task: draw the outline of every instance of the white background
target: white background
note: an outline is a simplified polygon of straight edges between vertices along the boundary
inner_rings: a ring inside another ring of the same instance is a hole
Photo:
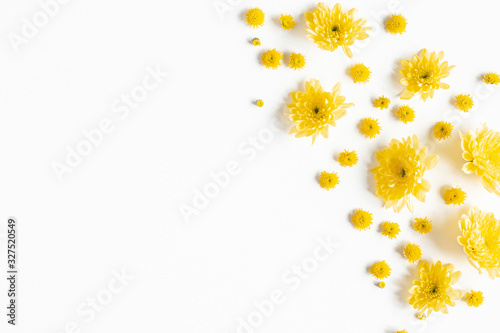
[[[480,83],[481,73],[499,71],[498,6],[492,1],[370,0],[341,2],[345,9],[356,7],[374,28],[371,39],[356,48],[354,59],[348,59],[340,50],[332,53],[318,49],[306,36],[303,13],[316,7],[315,1],[220,1],[229,5],[222,13],[215,10],[216,1],[92,0],[69,2],[15,54],[7,34],[20,34],[24,17],[30,18],[41,9],[37,1],[2,1],[0,5],[0,139],[1,173],[0,190],[1,247],[5,249],[6,217],[15,215],[19,222],[20,269],[18,326],[14,329],[5,325],[6,281],[1,278],[1,332],[182,332],[237,333],[239,317],[245,319],[256,311],[254,303],[269,299],[272,290],[284,291],[284,299],[254,332],[392,332],[406,328],[410,332],[494,330],[500,306],[500,282],[478,274],[466,260],[466,256],[457,241],[459,216],[475,205],[500,216],[499,198],[483,190],[477,177],[463,174],[459,132],[477,128],[483,122],[500,131],[500,90]],[[385,210],[374,192],[370,168],[375,165],[374,152],[387,144],[392,137],[399,138],[415,133],[441,158],[437,167],[425,175],[433,186],[425,204],[415,203],[415,214]],[[407,240],[421,244],[426,259],[450,262],[463,272],[459,288],[482,290],[487,298],[481,309],[469,308],[462,300],[447,315],[439,314],[425,323],[414,320],[415,312],[405,300],[417,270],[399,253]],[[326,90],[340,80],[347,100],[356,104],[331,132],[330,139],[319,138],[315,144],[286,134],[292,125],[282,116],[291,91],[299,90],[307,79],[318,78]],[[415,98],[408,103],[417,110],[416,122],[405,125],[396,120],[393,107],[400,105],[399,61],[424,49],[445,51],[447,61],[458,66],[446,81],[452,86],[425,103]],[[67,146],[74,147],[84,138],[81,131],[95,129],[103,118],[112,118],[115,128],[61,183],[52,169],[53,162],[64,162]],[[182,204],[191,205],[195,192],[211,182],[210,172],[221,172],[232,159],[238,162],[241,172],[187,224],[178,210]],[[112,110],[112,103],[142,82],[148,66],[170,72],[170,76],[122,121]],[[282,278],[293,266],[309,260],[321,237],[337,240],[339,247],[293,290]],[[78,307],[105,290],[115,271],[123,270],[135,278],[88,323],[77,311]],[[293,71],[285,66],[273,71],[259,64],[260,53],[268,48],[305,53],[308,65],[301,71]],[[379,26],[392,11],[402,12],[410,22],[406,34],[392,37]],[[379,289],[366,269],[377,260],[386,260],[394,269],[385,289]],[[469,193],[465,206],[447,207],[439,195],[442,188],[459,185]],[[357,232],[347,219],[357,207],[372,211],[375,223],[370,231]],[[379,118],[383,133],[374,140],[365,139],[356,129],[360,119],[367,116]],[[372,78],[367,85],[355,85],[345,73],[349,66],[361,61],[372,69]],[[246,9],[258,5],[266,12],[266,25],[257,31],[246,26],[242,18]],[[439,144],[432,139],[431,129],[437,120],[450,120],[456,125],[452,138]],[[316,176],[323,170],[339,172],[341,183],[333,192],[320,189]],[[477,107],[466,116],[454,108],[451,101],[457,93],[473,94]],[[342,169],[334,157],[345,148],[356,149],[361,160],[354,168]],[[413,217],[426,215],[434,221],[435,229],[423,237],[409,227]],[[386,219],[400,223],[402,230],[396,241],[380,235],[378,225]],[[250,140],[272,126],[273,136],[254,156],[249,154]],[[291,13],[298,21],[294,30],[284,32],[276,22],[280,13]],[[371,107],[372,99],[382,94],[392,98],[391,109],[382,111]],[[259,36],[263,46],[255,48],[248,41]],[[259,97],[266,102],[262,109],[252,104]],[[75,321],[79,330],[64,330]],[[2,271],[6,262],[2,249]]]

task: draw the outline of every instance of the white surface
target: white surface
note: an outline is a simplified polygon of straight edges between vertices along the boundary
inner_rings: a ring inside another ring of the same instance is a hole
[[[500,216],[499,199],[485,191],[476,177],[462,174],[458,130],[465,131],[485,122],[500,131],[500,88],[488,93],[478,78],[483,72],[499,71],[498,6],[492,1],[401,1],[398,10],[409,19],[408,32],[402,36],[392,36],[379,29],[392,4],[386,0],[342,1],[344,8],[358,7],[360,15],[379,27],[366,45],[350,60],[339,51],[332,53],[322,51],[306,38],[303,13],[317,5],[315,1],[221,1],[235,4],[219,18],[212,1],[99,0],[71,1],[15,55],[6,34],[21,31],[22,19],[40,10],[37,1],[2,1],[0,5],[1,38],[0,87],[1,221],[12,215],[18,218],[20,239],[19,325],[14,329],[6,325],[2,309],[1,332],[64,332],[67,324],[76,321],[81,332],[237,332],[238,318],[247,318],[255,309],[254,302],[269,299],[272,290],[283,290],[283,301],[255,332],[394,332],[405,327],[409,332],[494,331],[500,303],[500,282],[477,275],[457,242],[457,218],[475,204]],[[374,154],[393,137],[399,138],[415,133],[442,157],[437,167],[426,174],[433,186],[425,204],[417,203],[415,215],[385,210],[370,185]],[[468,308],[464,302],[424,324],[413,319],[415,311],[404,301],[417,266],[408,264],[398,251],[405,240],[421,243],[426,258],[454,263],[463,273],[460,288],[483,290],[487,299],[481,309]],[[425,103],[415,99],[408,103],[417,110],[417,120],[408,126],[398,122],[391,111],[374,109],[370,102],[381,93],[391,98],[394,106],[400,104],[396,67],[400,59],[409,57],[423,48],[445,51],[447,61],[458,66],[447,81],[452,89],[437,92],[435,98]],[[290,125],[281,116],[291,91],[301,89],[306,79],[318,78],[326,89],[341,80],[345,97],[356,104],[331,132],[330,139],[319,139],[312,148],[309,140],[286,135]],[[96,128],[103,118],[111,118],[117,128],[60,183],[51,168],[52,162],[65,160],[65,146],[75,147],[83,137],[81,131]],[[209,173],[223,170],[232,159],[238,161],[241,172],[187,225],[179,212],[179,205],[192,203],[194,189],[202,189],[211,179]],[[110,110],[115,100],[142,82],[148,66],[159,66],[171,75],[122,121]],[[80,305],[103,290],[121,268],[136,278],[88,323],[76,311]],[[282,277],[293,266],[308,260],[318,245],[317,238],[338,240],[339,246],[295,291]],[[308,67],[297,73],[284,66],[275,71],[264,69],[258,62],[260,52],[268,48],[305,53]],[[385,290],[378,289],[367,272],[369,265],[384,258],[394,267]],[[373,211],[376,224],[369,232],[357,232],[348,221],[349,213],[360,207]],[[439,195],[441,187],[460,185],[469,193],[465,206],[446,207]],[[364,138],[357,132],[357,123],[365,115],[380,118],[383,133],[373,141]],[[241,13],[255,4],[263,8],[269,18],[262,29],[252,30],[244,24]],[[429,134],[434,123],[445,118],[457,123],[452,139],[436,144]],[[277,121],[283,125],[252,159],[248,140]],[[479,106],[464,119],[449,101],[457,93],[473,93]],[[348,66],[363,61],[374,73],[367,85],[354,85],[346,73]],[[340,172],[341,184],[335,191],[322,191],[315,178],[323,169]],[[361,157],[358,166],[343,170],[333,157],[344,148],[356,149]],[[413,217],[428,215],[436,224],[431,235],[420,236],[409,227]],[[393,242],[380,235],[377,225],[384,220],[399,221],[403,231]],[[287,32],[278,27],[275,18],[285,11],[297,17],[296,29]],[[261,38],[263,46],[257,49],[248,43],[255,36]],[[5,279],[1,279],[1,303],[5,305]],[[251,103],[260,97],[266,102],[262,109]]]

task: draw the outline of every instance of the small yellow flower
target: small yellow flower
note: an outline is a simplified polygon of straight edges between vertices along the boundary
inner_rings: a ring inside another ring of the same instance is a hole
[[[456,305],[455,301],[460,299],[463,295],[462,291],[458,289],[453,289],[453,285],[460,279],[461,273],[458,271],[454,271],[454,266],[451,264],[443,265],[439,260],[435,263],[430,263],[425,260],[419,262],[418,270],[419,280],[414,280],[413,285],[409,290],[410,296],[408,299],[409,304],[419,311],[419,319],[427,316],[434,311],[448,313],[447,305],[452,306]]]
[[[369,212],[361,209],[357,209],[351,216],[350,218],[356,230],[365,230],[370,229],[371,225],[372,225],[373,221],[372,213]]]
[[[402,330],[396,331],[396,333],[408,333],[406,329]]]
[[[290,94],[293,103],[286,105],[290,112],[286,115],[294,122],[294,127],[290,130],[289,134],[295,134],[295,137],[312,137],[313,144],[319,135],[328,138],[330,126],[335,126],[337,121],[343,117],[347,113],[346,109],[355,105],[352,103],[346,103],[346,98],[340,94],[341,90],[341,82],[337,83],[330,92],[323,90],[319,81],[312,79],[305,82],[305,91],[295,91]]]
[[[432,229],[433,228],[432,221],[430,220],[426,217],[422,218],[415,218],[415,222],[413,224],[414,229],[421,234],[425,234],[429,233]]]
[[[295,25],[295,22],[292,16],[288,14],[284,14],[280,15],[280,22],[283,29],[288,30],[292,29]]]
[[[372,265],[370,269],[370,273],[377,279],[381,280],[386,278],[390,276],[391,272],[391,269],[389,265],[384,261],[380,261]]]
[[[429,170],[435,167],[439,160],[438,155],[427,155],[427,147],[422,146],[418,137],[414,135],[400,141],[396,139],[392,139],[387,147],[380,151],[376,151],[376,157],[379,165],[371,170],[374,175],[376,182],[376,195],[385,200],[385,208],[392,207],[395,212],[399,212],[405,205],[413,213],[413,204],[411,198],[413,197],[424,203],[426,194],[430,190],[431,186],[430,182],[423,178],[425,171]]]
[[[467,302],[468,306],[473,307],[471,306],[478,307],[483,304],[484,298],[483,293],[480,291],[476,291],[472,290],[464,295]]]
[[[263,101],[259,99],[259,100],[256,101],[256,105],[259,107],[263,107],[264,106],[264,102]]]
[[[253,38],[252,43],[253,46],[260,46],[261,44],[261,42],[259,38]]]
[[[440,121],[435,124],[433,132],[436,139],[440,140],[444,140],[450,138],[452,134],[453,126],[450,122]]]
[[[415,119],[415,110],[407,105],[400,105],[396,111],[396,115],[399,117],[400,121],[404,123],[413,122]]]
[[[358,161],[358,157],[356,151],[352,151],[344,150],[344,152],[339,153],[338,159],[339,163],[342,167],[347,167],[347,166],[351,167],[357,164]]]
[[[493,213],[486,213],[474,207],[466,215],[464,214],[459,222],[459,227],[463,235],[457,238],[458,242],[463,246],[464,250],[468,256],[467,258],[470,264],[479,271],[480,274],[487,272],[490,278],[500,277],[500,221],[496,219]]]
[[[263,26],[264,22],[265,16],[264,12],[261,9],[257,8],[252,8],[247,11],[245,17],[247,24],[253,28],[257,28],[261,26]]]
[[[448,89],[449,87],[448,83],[441,82],[441,80],[448,77],[451,71],[455,66],[449,66],[447,61],[443,61],[444,57],[444,52],[430,52],[426,49],[423,49],[418,56],[414,55],[412,60],[401,60],[402,69],[400,71],[403,76],[401,82],[406,88],[399,98],[407,100],[418,94],[424,102],[428,97],[432,98],[436,89]]]
[[[267,68],[277,69],[281,64],[281,60],[283,59],[283,54],[275,49],[274,49],[266,51],[262,54],[261,61],[263,65]]]
[[[373,118],[365,118],[363,119],[362,119],[359,125],[359,129],[362,135],[363,134],[365,137],[370,138],[374,138],[378,135],[380,134],[382,128],[379,124],[378,120]]]
[[[385,282],[381,281],[382,282],[378,282],[380,283],[378,284],[381,289],[385,288],[386,285]]]
[[[305,65],[305,56],[300,53],[291,53],[289,57],[289,67],[295,70],[298,70],[302,69]]]
[[[385,27],[388,32],[392,34],[402,34],[406,31],[407,21],[405,17],[400,14],[393,14],[385,23]]]
[[[466,192],[463,191],[461,187],[457,187],[453,188],[453,187],[448,189],[443,192],[443,198],[446,204],[449,205],[461,205],[465,202],[466,196]]]
[[[319,183],[321,187],[327,190],[334,189],[339,183],[339,178],[337,173],[335,172],[329,173],[325,171],[323,171],[320,176],[319,179]]]
[[[488,73],[483,75],[483,81],[487,84],[491,84],[498,85],[500,82],[500,75],[496,73],[492,72],[490,72]]]
[[[368,82],[370,78],[371,72],[368,67],[361,63],[360,63],[350,67],[349,73],[350,75],[353,79],[354,83],[366,83]]]
[[[473,101],[472,97],[468,94],[460,94],[455,96],[456,100],[456,104],[455,102],[456,107],[462,111],[467,112],[472,108],[474,104]]]
[[[308,38],[318,45],[321,49],[334,52],[339,46],[350,59],[353,55],[350,46],[352,46],[356,40],[364,40],[370,36],[366,33],[372,28],[365,26],[366,20],[355,17],[358,11],[354,8],[346,12],[342,11],[341,5],[337,3],[332,9],[323,3],[319,3],[316,9],[312,12],[306,12],[305,17],[307,28]]]
[[[381,96],[373,101],[374,107],[382,109],[386,109],[389,107],[390,103],[390,99],[384,96]]]
[[[419,245],[411,243],[407,243],[404,249],[403,253],[410,263],[414,263],[419,261],[420,260],[422,256],[422,252]]]
[[[400,232],[401,231],[399,226],[398,223],[396,223],[387,221],[382,223],[382,230],[383,228],[382,234],[390,239],[395,239],[396,237]]]

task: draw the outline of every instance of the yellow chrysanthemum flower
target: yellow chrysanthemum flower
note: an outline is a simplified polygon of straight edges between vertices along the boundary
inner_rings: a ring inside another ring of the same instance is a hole
[[[413,224],[414,229],[421,234],[426,234],[430,232],[431,232],[432,228],[433,228],[432,221],[430,220],[426,217],[422,218],[415,218],[415,222]]]
[[[271,49],[273,50],[268,50],[262,54],[261,59],[262,64],[267,68],[277,69],[281,65],[281,61],[283,58],[283,54],[275,49]]]
[[[346,55],[351,59],[353,54],[350,48],[356,40],[364,40],[370,36],[366,33],[372,28],[365,26],[366,20],[356,18],[356,9],[352,9],[346,12],[342,11],[340,4],[336,4],[332,9],[323,3],[319,3],[317,8],[312,12],[306,12],[305,16],[308,34],[308,38],[317,44],[320,49],[334,52],[340,46]]]
[[[264,105],[264,104],[263,100],[260,99],[256,101],[256,105],[259,107],[263,107]]]
[[[400,121],[404,123],[413,122],[415,119],[415,113],[414,109],[407,105],[400,105],[396,111],[396,115],[399,117]]]
[[[484,188],[491,193],[494,193],[500,197],[500,133],[489,129],[484,123],[483,126],[475,131],[469,131],[464,135],[460,134],[463,152],[462,156],[467,161],[462,170],[467,174],[475,174],[481,177]]]
[[[395,239],[400,232],[401,231],[398,223],[396,223],[387,221],[382,223],[382,234],[390,239]]]
[[[458,224],[463,235],[458,237],[458,241],[464,248],[464,250],[468,256],[468,261],[478,270],[480,274],[487,272],[490,278],[500,277],[500,221],[496,219],[492,213],[485,213],[474,207],[469,211],[467,215],[464,214]]]
[[[385,208],[392,207],[395,212],[399,212],[406,205],[409,210],[413,213],[413,205],[411,199],[412,195],[419,201],[424,202],[426,193],[430,190],[431,184],[423,178],[425,171],[429,170],[435,167],[439,159],[438,155],[431,155],[427,156],[427,147],[421,147],[419,138],[414,135],[401,141],[392,139],[388,147],[376,153],[376,157],[380,165],[371,170],[375,177],[377,190],[375,194],[385,201]]]
[[[410,263],[414,263],[419,261],[420,260],[422,256],[422,252],[419,245],[411,243],[407,243],[403,251],[404,256],[407,258]]]
[[[352,78],[355,84],[356,83],[363,83],[363,84],[368,82],[370,78],[371,72],[368,67],[361,63],[358,63],[358,64],[351,66],[349,70],[349,74]]]
[[[373,103],[374,107],[382,109],[386,109],[389,107],[390,103],[390,99],[384,96],[381,96],[373,101]]]
[[[327,190],[333,189],[340,183],[338,173],[334,172],[330,173],[323,171],[320,176],[319,179],[319,183],[321,187]]]
[[[372,225],[373,221],[372,213],[369,212],[362,209],[357,209],[351,216],[350,218],[356,230],[365,230],[370,229],[371,225]]]
[[[452,134],[453,129],[453,125],[451,123],[443,121],[440,121],[435,124],[433,131],[435,138],[439,140],[444,140],[450,138]]]
[[[362,135],[363,134],[365,137],[370,138],[374,138],[378,135],[380,134],[382,128],[381,127],[377,119],[372,118],[368,117],[370,118],[366,118],[362,119],[359,125],[359,129]]]
[[[358,157],[356,151],[352,151],[344,150],[343,152],[339,153],[338,159],[339,163],[342,167],[351,167],[357,164],[358,160]]]
[[[396,331],[396,333],[408,333],[406,329],[402,330]]]
[[[483,81],[487,84],[491,84],[498,85],[500,82],[500,75],[496,73],[492,72],[490,72],[488,73],[483,75]]]
[[[450,72],[455,66],[449,66],[447,61],[442,61],[444,58],[444,52],[430,52],[426,49],[423,49],[418,56],[414,55],[412,60],[401,60],[402,69],[400,71],[403,76],[401,83],[407,87],[400,97],[402,99],[410,99],[418,93],[423,101],[434,96],[434,91],[441,88],[444,89],[448,89],[449,85],[440,81],[449,76]]]
[[[467,303],[469,307],[475,306],[473,307],[478,307],[483,304],[484,298],[483,294],[481,291],[477,291],[471,290],[472,291],[466,293],[464,297],[465,297]]]
[[[255,46],[260,46],[261,44],[261,42],[259,38],[253,38],[252,41],[252,45]]]
[[[457,108],[461,110],[462,111],[467,112],[474,106],[473,99],[469,94],[460,94],[455,96],[456,102],[455,104]]]
[[[385,288],[386,285],[385,282],[381,281],[381,283],[380,281],[378,285],[381,289]]]
[[[465,202],[466,196],[467,196],[465,191],[463,191],[461,187],[452,187],[450,188],[445,190],[442,195],[443,199],[447,205],[461,205]]]
[[[305,56],[300,53],[291,53],[289,57],[289,67],[295,70],[299,70],[303,68],[304,67],[306,62],[305,57]]]
[[[377,279],[381,280],[386,278],[390,276],[391,272],[391,269],[389,265],[384,261],[380,261],[372,265],[370,269],[370,273]]]
[[[407,21],[405,17],[400,14],[393,14],[385,23],[385,28],[389,33],[394,34],[402,34],[406,31]]]
[[[429,316],[432,311],[447,313],[447,305],[452,306],[456,305],[455,301],[459,299],[464,295],[461,290],[451,288],[458,281],[461,275],[460,271],[454,271],[454,266],[451,264],[444,265],[439,261],[432,264],[424,260],[419,263],[419,280],[415,280],[412,287],[409,289],[410,295],[408,298],[409,304],[419,311],[419,317]]]
[[[354,106],[354,103],[345,103],[346,98],[340,95],[341,86],[340,82],[335,85],[331,92],[324,91],[318,80],[312,79],[305,83],[305,92],[291,92],[292,103],[287,106],[289,110],[288,116],[296,125],[290,130],[289,134],[295,134],[296,137],[312,136],[312,144],[320,133],[324,138],[328,138],[328,132],[329,126],[335,126],[337,121],[345,115],[348,107]]]
[[[288,14],[282,14],[281,16],[280,14],[280,19],[281,27],[286,30],[290,30],[291,29],[295,26],[295,22],[292,16]]]
[[[261,9],[257,8],[252,8],[247,11],[245,17],[247,24],[253,28],[257,28],[264,25],[265,14],[264,13]]]

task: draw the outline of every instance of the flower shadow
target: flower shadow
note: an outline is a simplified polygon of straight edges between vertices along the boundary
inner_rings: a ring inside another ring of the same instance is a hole
[[[275,126],[284,132],[288,133],[289,129],[295,124],[287,117],[288,108],[287,105],[291,103],[291,98],[289,93],[282,99],[281,103],[282,107],[276,109],[275,113],[275,117],[276,121]],[[297,83],[296,91],[300,91],[304,88],[305,81],[302,80]]]
[[[403,77],[401,73],[400,74],[401,65],[400,60],[396,60],[394,63],[393,69],[391,73],[391,81],[396,89],[401,89],[402,85],[401,84],[401,80]],[[404,90],[404,89],[399,93],[397,94],[398,98]]]
[[[438,154],[442,161],[446,160],[447,164],[453,166],[460,173],[462,173],[462,167],[465,162],[462,157],[462,153],[461,140],[459,135],[457,134],[452,135],[450,138],[442,141],[438,141],[433,138],[433,126],[430,130],[429,136],[431,137],[430,142],[433,141],[433,147],[429,151],[429,153],[434,154]]]
[[[374,176],[372,172],[371,171],[372,169],[379,165],[378,161],[376,158],[376,151],[382,150],[386,146],[382,144],[380,144],[375,148],[375,152],[370,155],[370,159],[367,163],[368,168],[367,175],[367,190],[374,195],[376,195],[376,181]],[[384,207],[384,204],[381,200],[381,207]]]
[[[443,251],[449,253],[459,253],[461,250],[461,246],[458,242],[457,239],[461,234],[458,223],[462,215],[468,211],[468,206],[467,208],[462,206],[463,208],[455,210],[449,212],[445,215],[446,217],[443,221],[433,224],[433,229],[428,235],[432,242]]]
[[[395,252],[399,254],[400,255],[402,259],[407,260],[404,256],[404,249],[407,242],[405,241],[399,241],[398,245],[395,248]]]
[[[455,109],[456,105],[457,104],[455,104],[457,100],[456,100],[455,96],[450,96],[449,101],[450,105],[454,107]]]
[[[414,280],[418,279],[418,264],[410,264],[406,273],[400,279],[396,281],[397,287],[397,293],[399,302],[404,305],[408,305],[407,299],[410,295],[408,291],[413,284]]]

